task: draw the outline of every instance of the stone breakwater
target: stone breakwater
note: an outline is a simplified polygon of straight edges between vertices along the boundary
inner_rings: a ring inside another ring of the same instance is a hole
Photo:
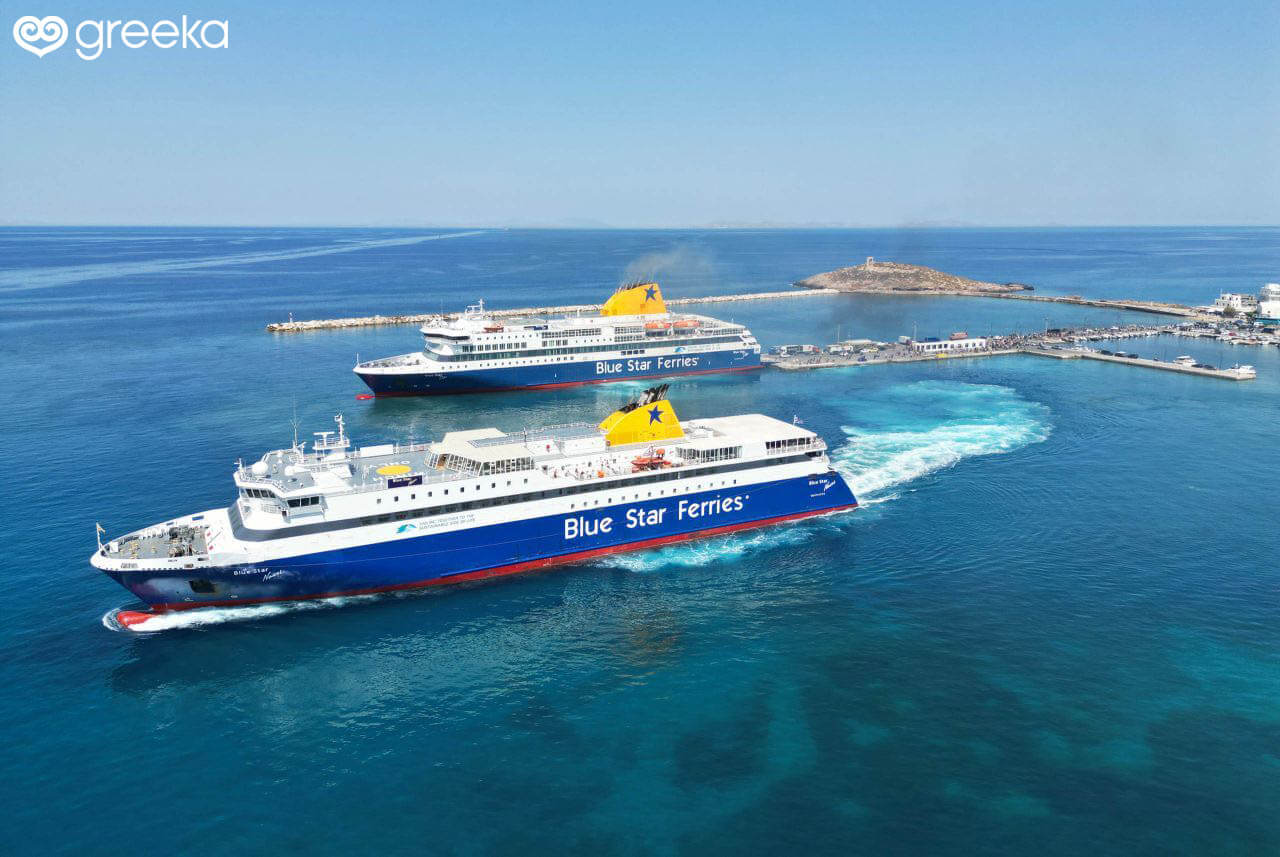
[[[1078,305],[1184,317],[1194,319],[1204,319],[1215,318],[1186,305],[1164,302],[1120,299],[1091,299],[1076,295],[1063,296],[1030,295],[1024,294],[1008,293],[1006,294],[983,294],[978,296],[984,297]]]
[[[378,315],[362,317],[279,322],[266,325],[266,331],[273,333],[289,333],[362,327],[413,324],[421,324],[440,321],[448,317],[438,314],[413,314],[409,315]],[[803,291],[792,290],[689,298],[668,299],[664,302],[669,306],[677,306],[710,303],[725,303],[838,294],[836,289],[811,289]],[[602,304],[584,304],[489,310],[489,314],[495,318],[503,318],[596,312],[600,310]]]
[[[1213,319],[1192,307],[1173,303],[1136,300],[1087,298],[1076,295],[1060,296],[1034,295],[1017,292],[932,289],[858,289],[804,286],[793,290],[672,299],[664,301],[669,306],[725,303],[842,294],[872,294],[902,296],[978,297],[1077,305],[1176,316],[1191,319]],[[265,329],[271,333],[290,333],[362,327],[434,323],[452,317],[432,313],[424,314],[387,315],[279,322],[268,324]],[[489,310],[493,318],[503,318],[599,312],[601,304],[582,304]]]

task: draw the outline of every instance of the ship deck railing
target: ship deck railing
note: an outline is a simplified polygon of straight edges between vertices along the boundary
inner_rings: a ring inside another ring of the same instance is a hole
[[[391,444],[391,449],[376,455],[365,457],[359,455],[361,450],[357,449],[347,454],[334,457],[329,454],[306,453],[300,459],[282,460],[282,465],[302,467],[303,475],[310,478],[310,483],[288,484],[277,471],[261,476],[254,474],[249,466],[242,466],[236,471],[241,482],[258,486],[269,486],[286,493],[315,486],[314,473],[324,471],[336,466],[348,466],[354,475],[365,467],[396,463],[395,458],[426,452],[422,465],[425,470],[431,451],[431,443],[413,441]]]
[[[378,468],[387,464],[405,464],[411,468],[409,475],[422,477],[422,486],[440,485],[477,476],[450,465],[441,468],[434,460],[430,442],[396,443],[388,452],[365,458],[353,453],[333,458],[308,455],[301,461],[282,459],[276,465],[282,469],[259,478],[247,466],[239,470],[242,484],[273,488],[282,495],[306,491],[318,491],[326,497],[338,497],[387,489],[387,477],[376,473]],[[683,441],[720,437],[720,433],[711,427],[684,423],[684,436],[662,440],[649,440],[565,454],[562,444],[566,441],[597,435],[600,428],[590,423],[580,422],[541,427],[500,437],[472,439],[468,442],[477,447],[519,443],[525,445],[538,470],[558,478],[570,478],[576,481],[598,479],[601,468],[610,476],[631,475],[634,459],[657,449],[666,449],[669,463],[664,469],[701,463],[683,460],[678,451]],[[342,486],[319,486],[314,473],[335,466],[348,466],[350,475],[341,476]],[[275,501],[241,497],[237,500],[251,509],[276,514],[282,508]],[[291,483],[280,476],[283,466],[303,465],[298,481]],[[528,448],[541,442],[551,442],[554,450],[543,455]],[[825,449],[825,445],[819,441],[806,448]]]
[[[156,526],[114,540],[103,546],[103,556],[125,560],[139,560],[143,561],[192,557],[208,554],[204,528],[185,526]]]
[[[419,351],[408,354],[366,361],[358,364],[356,368],[388,368],[402,366],[421,365],[428,362]]]

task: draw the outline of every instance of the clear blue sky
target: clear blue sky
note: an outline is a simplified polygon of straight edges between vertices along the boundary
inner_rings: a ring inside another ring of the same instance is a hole
[[[21,0],[0,6],[0,223],[159,224],[607,225],[668,226],[732,223],[888,225],[941,224],[1280,224],[1280,5],[1275,2],[1081,2],[581,3],[250,3],[237,0],[135,0],[101,3]],[[19,49],[9,34],[19,15],[59,14],[73,26],[85,18],[167,18],[183,14],[231,21],[229,50],[114,49],[91,63],[76,57],[73,40],[41,60]]]

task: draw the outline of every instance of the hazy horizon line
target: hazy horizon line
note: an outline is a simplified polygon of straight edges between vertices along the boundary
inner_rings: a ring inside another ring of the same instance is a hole
[[[524,231],[682,231],[697,230],[740,231],[852,230],[1000,229],[1165,229],[1188,228],[1237,229],[1280,229],[1280,223],[1045,223],[1019,224],[957,223],[859,224],[802,223],[786,224],[763,223],[648,225],[505,224],[501,225],[455,224],[331,223],[300,224],[204,222],[176,223],[97,223],[33,222],[0,222],[0,228],[28,229],[43,228],[87,229],[91,228],[186,229],[398,229]]]

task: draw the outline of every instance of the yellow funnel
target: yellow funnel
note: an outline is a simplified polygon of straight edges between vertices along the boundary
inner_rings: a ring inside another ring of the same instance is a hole
[[[605,316],[648,314],[659,314],[667,312],[658,283],[642,283],[620,287],[604,304],[601,313]]]
[[[646,391],[641,398],[616,411],[598,425],[605,434],[607,445],[612,446],[680,438],[685,435],[671,404],[665,397],[666,385]]]

